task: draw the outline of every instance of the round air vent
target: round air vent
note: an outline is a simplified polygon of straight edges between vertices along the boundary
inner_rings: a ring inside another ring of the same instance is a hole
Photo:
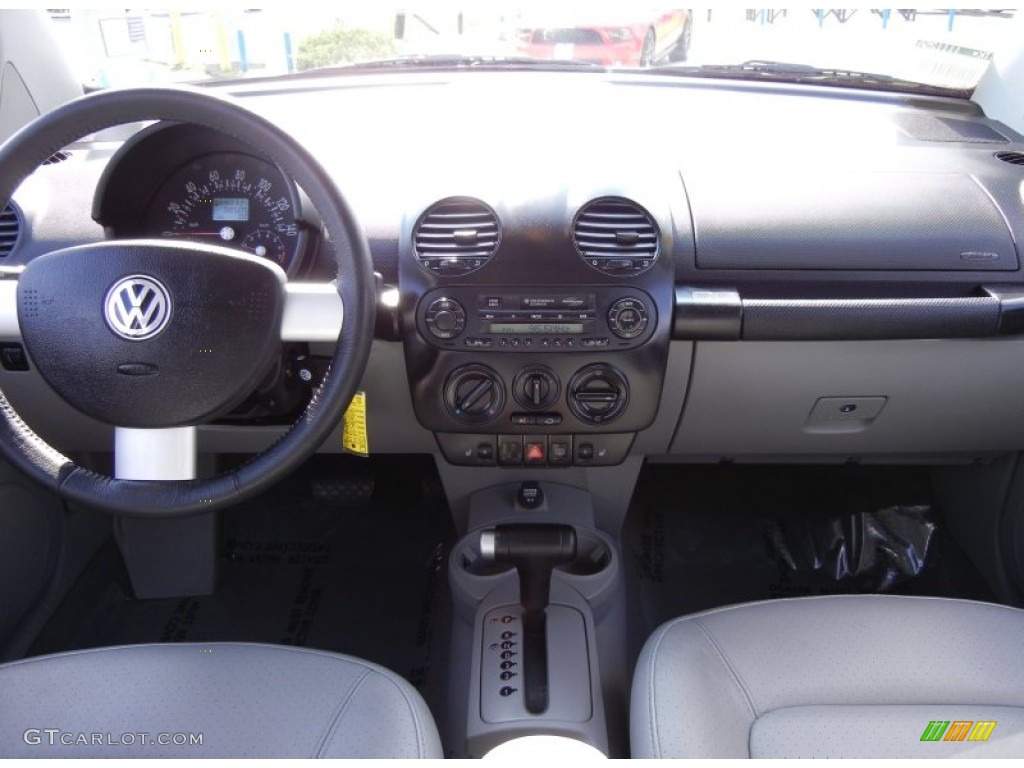
[[[413,243],[416,260],[424,267],[434,273],[448,275],[464,275],[483,267],[496,251],[500,242],[500,224],[494,211],[480,200],[459,197],[442,200],[429,207],[421,216],[413,229]]]
[[[11,204],[7,204],[0,212],[0,258],[5,257],[11,253],[18,238],[21,224],[19,216],[17,212]]]
[[[602,198],[587,203],[577,212],[573,226],[573,240],[578,251],[588,265],[604,273],[619,276],[631,276],[640,274],[650,268],[656,260],[659,252],[659,232],[653,217],[635,202],[621,198]]]
[[[1014,151],[1006,151],[1004,152],[999,152],[995,154],[996,158],[1005,162],[1016,165],[1024,166],[1024,152]]]

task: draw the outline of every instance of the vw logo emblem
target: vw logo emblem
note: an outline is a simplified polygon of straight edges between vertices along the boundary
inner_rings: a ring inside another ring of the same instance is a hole
[[[170,318],[171,308],[170,296],[165,286],[155,279],[144,275],[134,275],[120,279],[108,290],[104,302],[104,317],[107,325],[116,335],[129,340],[145,340],[158,335],[167,325]]]

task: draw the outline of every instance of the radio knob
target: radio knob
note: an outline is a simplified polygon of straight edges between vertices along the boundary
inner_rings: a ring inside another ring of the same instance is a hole
[[[642,334],[646,329],[649,319],[646,306],[641,300],[633,298],[620,298],[611,307],[608,314],[608,323],[611,330],[617,337],[625,339],[632,339]]]
[[[444,310],[437,312],[434,316],[434,327],[439,330],[445,332],[453,330],[456,325],[456,316],[450,311]]]
[[[433,336],[440,339],[450,339],[459,335],[465,329],[465,310],[456,300],[446,297],[435,299],[428,307],[425,316],[426,327]]]

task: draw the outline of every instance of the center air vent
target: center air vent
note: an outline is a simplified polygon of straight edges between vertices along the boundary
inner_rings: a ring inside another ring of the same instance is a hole
[[[20,221],[17,213],[12,205],[8,204],[0,213],[0,258],[6,257],[12,252],[20,231]]]
[[[448,198],[434,204],[427,209],[416,224],[413,231],[413,243],[416,259],[422,266],[435,273],[449,275],[464,275],[483,267],[497,250],[500,240],[500,225],[496,215],[492,209],[480,201],[472,198]]]
[[[652,216],[636,203],[622,198],[601,198],[586,204],[577,213],[573,228],[573,238],[575,246],[588,265],[604,273],[619,276],[628,276],[640,274],[652,266],[657,258],[659,249],[659,232]]]
[[[43,162],[42,165],[54,165],[65,161],[71,158],[71,154],[68,152],[63,150],[59,150]]]
[[[995,158],[1011,164],[1024,166],[1024,152],[1012,151],[1007,151],[1005,152],[999,152],[995,154]]]

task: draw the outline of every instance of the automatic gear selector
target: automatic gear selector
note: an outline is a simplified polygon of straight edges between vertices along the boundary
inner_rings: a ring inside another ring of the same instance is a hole
[[[518,574],[522,609],[524,681],[526,710],[534,714],[544,713],[549,704],[546,624],[552,571],[556,566],[572,562],[577,557],[577,542],[575,529],[569,525],[547,524],[506,524],[483,530],[480,535],[480,551],[483,559],[510,565],[516,568]]]

